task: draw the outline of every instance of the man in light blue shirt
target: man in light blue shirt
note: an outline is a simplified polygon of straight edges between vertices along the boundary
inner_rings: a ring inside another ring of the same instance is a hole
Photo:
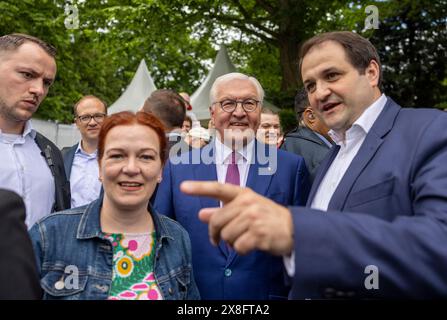
[[[30,119],[46,96],[51,85],[55,78],[57,69],[55,59],[56,49],[41,40],[24,34],[11,34],[0,37],[0,188],[4,188],[15,192],[23,198],[26,208],[26,223],[29,228],[38,220],[53,211],[58,211],[68,208],[70,201],[69,186],[65,176],[61,153],[57,147],[50,141],[33,129]]]
[[[83,97],[74,105],[75,123],[81,134],[81,141],[70,148],[64,148],[62,151],[64,158],[65,171],[70,182],[71,190],[71,208],[82,206],[89,203],[98,198],[101,188],[101,184],[98,178],[99,176],[97,156],[97,146],[100,129],[107,113],[107,104],[97,97],[89,95]]]

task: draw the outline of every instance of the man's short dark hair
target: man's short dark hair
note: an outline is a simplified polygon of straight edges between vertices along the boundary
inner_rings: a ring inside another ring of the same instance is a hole
[[[25,43],[28,42],[32,42],[38,45],[49,55],[55,59],[56,53],[56,48],[51,45],[38,38],[29,35],[17,33],[12,34],[6,35],[0,37],[0,51],[11,51],[15,50]]]
[[[303,59],[306,55],[313,47],[321,44],[327,41],[332,41],[338,43],[343,47],[349,61],[354,68],[357,69],[360,74],[364,75],[366,69],[372,60],[376,61],[379,67],[379,75],[378,86],[381,87],[382,75],[382,68],[377,50],[368,39],[365,38],[356,33],[348,31],[339,31],[337,32],[331,32],[319,34],[307,40],[301,47],[299,57],[299,71],[301,72]]]
[[[299,90],[295,97],[294,103],[294,107],[297,119],[298,122],[302,120],[302,116],[306,108],[310,106],[308,99],[307,91],[303,88],[304,89]]]
[[[166,89],[158,89],[153,92],[146,100],[143,107],[143,111],[152,113],[160,119],[170,132],[175,128],[181,128],[186,115],[186,108],[185,103],[183,99],[179,94],[172,90]]]

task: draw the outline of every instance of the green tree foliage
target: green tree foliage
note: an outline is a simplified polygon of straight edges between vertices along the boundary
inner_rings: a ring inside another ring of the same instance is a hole
[[[446,60],[447,40],[447,0],[425,0],[417,1],[403,0],[378,3],[380,14],[384,16],[379,28],[370,39],[379,50],[383,66],[384,91],[397,100],[401,105],[409,107],[432,107],[442,102],[447,103],[447,64]]]
[[[37,36],[56,46],[58,50],[58,73],[56,81],[38,112],[40,118],[73,122],[72,105],[84,94],[98,95],[110,104],[115,101],[127,86],[141,59],[145,59],[157,87],[192,92],[198,87],[210,68],[220,44],[227,45],[232,60],[240,71],[255,75],[265,87],[267,99],[282,108],[292,108],[294,92],[301,86],[297,66],[298,49],[303,41],[316,33],[333,30],[354,30],[369,37],[379,49],[384,66],[385,91],[403,105],[428,106],[445,103],[447,82],[445,58],[447,24],[446,19],[447,0],[353,1],[301,0],[73,0],[79,11],[79,29],[67,29],[64,22],[67,16],[63,10],[70,0],[1,0],[0,5],[0,34],[23,32]],[[380,29],[364,31],[365,6],[373,3],[380,8]]]
[[[134,1],[94,0],[75,2],[79,11],[79,29],[67,29],[65,25],[66,16],[64,9],[67,1],[28,0],[19,2],[12,0],[0,1],[0,10],[2,17],[0,21],[0,34],[22,32],[36,36],[56,46],[58,50],[58,74],[47,98],[40,107],[36,115],[44,119],[52,119],[68,123],[73,121],[72,106],[84,94],[95,94],[110,104],[116,100],[129,83],[141,59],[145,59],[157,87],[171,88],[181,91],[191,92],[200,85],[199,80],[204,78],[208,69],[208,64],[215,55],[215,51],[207,41],[192,37],[188,21],[172,14],[172,10],[163,4],[150,1]]]
[[[297,122],[296,115],[294,110],[289,108],[287,109],[282,109],[280,113],[279,112],[280,121],[283,133],[286,134],[292,130],[297,127]]]
[[[227,1],[219,0],[201,0],[197,1],[187,1],[189,10],[188,19],[195,22],[198,30],[211,30],[207,35],[213,43],[225,43],[230,50],[230,55],[240,71],[249,73],[257,77],[266,89],[266,97],[277,105],[283,107],[291,107],[293,103],[293,97],[301,82],[298,71],[298,53],[301,43],[316,33],[334,29],[352,29],[363,16],[359,11],[350,10],[348,4],[353,1],[301,0],[231,0]],[[169,1],[174,6],[180,7],[185,5],[185,1],[178,1],[174,3]]]

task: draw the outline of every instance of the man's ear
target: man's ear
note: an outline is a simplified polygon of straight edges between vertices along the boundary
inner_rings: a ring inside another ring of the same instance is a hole
[[[214,118],[214,107],[212,106],[209,107],[210,119],[213,120]]]
[[[378,64],[375,60],[371,60],[370,64],[368,66],[365,70],[365,75],[367,76],[370,83],[373,87],[377,87],[379,82],[380,74],[380,68]]]
[[[309,107],[307,107],[303,113],[303,119],[306,125],[310,127],[315,123],[315,116],[312,109]]]

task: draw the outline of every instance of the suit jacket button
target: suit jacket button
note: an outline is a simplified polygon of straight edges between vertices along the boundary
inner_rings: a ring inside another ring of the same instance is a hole
[[[230,277],[232,274],[232,270],[230,269],[225,269],[225,272],[224,273],[226,277]]]
[[[173,295],[173,290],[171,286],[168,290],[168,293],[171,295]]]

